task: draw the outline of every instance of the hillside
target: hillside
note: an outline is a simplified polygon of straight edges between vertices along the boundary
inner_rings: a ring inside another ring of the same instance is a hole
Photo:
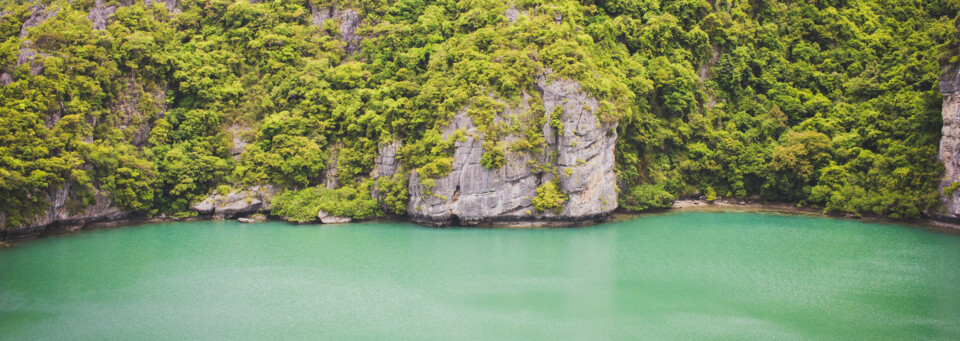
[[[960,1],[946,0],[707,1],[703,0],[328,1],[122,0],[5,1],[0,12],[0,226],[6,229],[31,229],[132,216],[234,216],[264,210],[294,221],[315,221],[318,210],[357,219],[399,213],[428,224],[507,222],[565,222],[598,219],[618,208],[633,210],[667,207],[677,198],[729,198],[789,202],[836,212],[913,219],[945,210],[938,190],[958,188],[939,159],[944,103],[939,76],[958,61]]]

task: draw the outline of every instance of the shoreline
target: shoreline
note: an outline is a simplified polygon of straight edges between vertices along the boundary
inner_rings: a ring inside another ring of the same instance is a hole
[[[772,203],[752,201],[735,201],[719,199],[711,203],[704,200],[690,199],[692,200],[676,200],[671,208],[660,209],[655,212],[650,211],[649,213],[663,213],[688,211],[693,212],[737,212],[779,214],[818,217],[863,221],[869,223],[902,225],[927,230],[955,235],[960,235],[960,224],[928,215],[925,219],[901,220],[869,215],[858,216],[844,213],[824,213],[823,210],[809,207],[800,207],[787,203]],[[645,212],[624,212],[621,214],[638,215],[649,214]]]
[[[519,229],[568,228],[582,228],[607,223],[626,221],[650,215],[689,212],[732,212],[791,215],[856,220],[869,223],[894,224],[954,235],[960,235],[960,224],[951,221],[939,220],[931,216],[921,220],[896,220],[882,217],[868,216],[859,217],[849,214],[828,214],[818,209],[807,207],[799,207],[786,203],[772,203],[740,200],[736,201],[719,199],[712,202],[696,199],[677,200],[670,208],[658,208],[641,211],[627,211],[618,209],[602,219],[595,219],[557,224],[555,220],[538,223],[514,224],[444,225],[424,224],[409,216],[391,215],[355,221],[348,223],[326,225],[346,225],[363,222],[405,222],[428,228],[496,228]],[[203,216],[184,218],[146,218],[133,216],[118,220],[93,222],[77,226],[48,226],[37,232],[29,232],[21,234],[9,233],[3,234],[4,239],[0,239],[0,248],[9,248],[18,243],[50,237],[60,237],[100,229],[121,228],[158,223],[210,221],[219,220],[225,221],[238,219],[217,219],[212,216]],[[266,222],[282,222],[295,225],[325,225],[321,223],[295,223],[269,216]]]

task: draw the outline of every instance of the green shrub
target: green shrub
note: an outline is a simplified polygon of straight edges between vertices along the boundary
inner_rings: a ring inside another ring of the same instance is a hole
[[[534,207],[539,213],[548,210],[552,210],[558,213],[562,212],[564,204],[568,201],[569,197],[565,193],[561,192],[558,185],[555,181],[551,181],[544,184],[537,188],[537,195],[533,198],[531,200]]]
[[[638,186],[631,189],[631,191],[622,196],[620,200],[620,204],[623,208],[634,211],[640,211],[653,208],[667,208],[671,206],[675,198],[672,194],[665,190],[663,185],[652,185],[648,184],[646,185]]]
[[[369,186],[360,186],[358,190],[351,187],[345,187],[334,190],[323,187],[310,187],[299,191],[289,190],[275,196],[271,203],[271,214],[282,217],[288,220],[298,222],[307,222],[317,220],[319,211],[323,211],[331,215],[351,217],[357,219],[380,215],[377,201],[371,198],[369,194]]]

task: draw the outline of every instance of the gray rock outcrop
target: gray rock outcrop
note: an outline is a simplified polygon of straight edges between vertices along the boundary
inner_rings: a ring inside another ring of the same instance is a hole
[[[403,181],[401,163],[398,157],[398,152],[403,143],[397,141],[381,142],[378,146],[378,154],[374,161],[374,168],[369,177],[374,180],[377,185],[371,186],[371,197],[377,200],[381,203],[381,208],[386,212],[395,212],[385,202],[386,196],[377,189],[381,181],[392,181],[396,180]]]
[[[327,20],[334,19],[339,20],[340,40],[345,43],[345,52],[349,55],[359,50],[362,37],[357,32],[361,25],[362,21],[358,12],[352,9],[346,9],[342,10],[335,7],[317,8],[312,9],[312,23],[317,26],[322,27]]]
[[[940,182],[941,200],[943,207],[941,211],[931,212],[934,217],[960,221],[960,190],[950,192],[944,190],[960,180],[960,64],[946,67],[939,80],[939,89],[943,97],[942,112],[942,136],[939,151],[939,158],[945,167],[944,175]]]
[[[481,163],[484,137],[465,111],[460,111],[442,131],[443,138],[449,138],[458,130],[464,131],[466,138],[455,143],[452,169],[451,173],[434,180],[435,184],[431,189],[424,185],[419,173],[412,171],[408,183],[410,194],[408,212],[413,220],[427,225],[563,225],[603,219],[617,208],[616,177],[614,171],[614,149],[616,142],[616,122],[602,122],[594,112],[600,103],[585,93],[575,81],[559,79],[548,81],[546,76],[540,76],[536,87],[542,100],[547,116],[542,131],[547,145],[539,152],[506,152],[504,166],[487,170]],[[531,203],[539,187],[551,181],[557,181],[561,191],[569,197],[559,211],[549,210],[538,212]],[[562,107],[562,131],[555,131],[550,124],[554,110]],[[498,115],[498,120],[507,120],[516,113],[527,111],[526,103]],[[517,140],[517,136],[508,135],[503,139],[507,143]]]
[[[240,156],[245,150],[248,144],[249,144],[243,136],[252,130],[247,126],[235,123],[226,129],[232,138],[232,143],[230,148],[230,152],[234,159],[238,161],[240,160]]]
[[[6,228],[0,228],[0,240],[36,236],[51,230],[79,230],[91,224],[123,220],[127,218],[129,214],[112,205],[112,201],[107,195],[94,188],[94,203],[84,208],[71,210],[69,200],[72,194],[70,182],[59,187],[48,190],[45,194],[45,198],[50,204],[46,211],[28,223],[14,227],[5,227],[4,217],[0,217],[0,224]]]
[[[105,6],[103,0],[95,0],[95,5],[88,14],[88,19],[92,22],[94,30],[105,30],[108,24],[109,17],[113,15],[117,11],[117,6]]]
[[[324,211],[320,210],[318,213],[318,217],[320,221],[324,224],[337,224],[350,223],[353,219],[349,217],[339,216],[335,216],[331,215]]]
[[[504,14],[506,18],[511,24],[516,22],[516,21],[521,14],[526,14],[526,12],[524,11],[520,11],[514,6],[512,6],[506,10]]]
[[[22,45],[17,57],[16,67],[29,63],[31,70],[31,74],[35,75],[42,74],[44,68],[43,63],[44,57],[49,57],[49,54],[39,53],[31,47],[33,42],[29,40],[25,40]],[[46,5],[38,1],[34,6],[30,7],[31,15],[24,22],[21,27],[19,38],[24,40],[29,34],[29,29],[37,26],[49,19],[55,16],[59,11],[59,7],[49,11]],[[8,85],[14,81],[12,75],[8,72],[0,72],[0,86],[4,86]],[[7,12],[3,12],[3,16],[7,15]]]
[[[201,216],[211,217],[215,219],[232,219],[237,217],[261,212],[269,210],[269,202],[276,193],[276,189],[271,186],[256,186],[249,189],[241,190],[232,192],[226,195],[217,194],[213,194],[201,201],[193,205],[192,209],[196,211]]]
[[[28,29],[39,25],[48,19],[53,17],[59,12],[59,8],[48,11],[46,5],[38,1],[35,5],[30,8],[31,12],[31,16],[22,24],[21,31],[19,37],[21,39],[28,37]]]
[[[328,148],[328,158],[323,177],[323,181],[324,187],[331,189],[335,189],[339,188],[339,182],[337,176],[339,155],[340,151],[343,147],[342,143],[337,143]]]
[[[145,5],[148,7],[152,6],[155,3],[163,4],[166,9],[171,13],[175,13],[179,12],[178,4],[178,0],[144,0]]]
[[[92,22],[94,30],[104,30],[109,24],[110,17],[116,12],[119,7],[124,7],[134,5],[137,1],[126,0],[120,1],[119,6],[114,5],[106,6],[103,0],[95,0],[95,4],[88,14],[88,19]],[[174,13],[180,12],[177,6],[178,0],[142,0],[145,7],[149,8],[155,3],[162,4],[169,12]]]
[[[108,104],[110,111],[117,114],[119,119],[118,128],[124,131],[130,131],[129,142],[134,145],[140,147],[146,146],[149,140],[149,134],[152,128],[150,123],[156,119],[164,118],[168,109],[166,98],[167,87],[166,83],[154,84],[145,84],[133,77],[129,77],[126,81],[126,90],[118,92],[118,96]],[[93,119],[87,121],[93,125],[98,123]]]
[[[720,49],[716,46],[711,46],[711,57],[698,68],[698,75],[701,82],[702,83],[713,77],[712,68],[717,66],[720,58]],[[714,98],[712,91],[704,91],[707,95],[707,101],[700,110],[712,108],[716,106],[716,101]]]
[[[17,59],[16,66],[29,65],[31,70],[31,74],[35,75],[39,75],[43,73],[44,67],[43,61],[46,57],[50,57],[50,55],[45,53],[40,53],[30,47],[33,43],[28,40],[20,50]]]
[[[390,177],[397,173],[400,165],[397,157],[397,153],[402,144],[398,141],[394,141],[387,143],[381,143],[378,147],[378,155],[375,160],[375,167],[372,176],[373,179],[377,179],[381,177]]]

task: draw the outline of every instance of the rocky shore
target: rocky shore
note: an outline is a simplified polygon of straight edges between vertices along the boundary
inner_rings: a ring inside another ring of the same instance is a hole
[[[430,227],[472,227],[519,228],[579,227],[628,220],[652,214],[687,212],[738,212],[818,216],[842,219],[854,219],[872,223],[892,223],[945,233],[960,235],[960,224],[954,221],[938,219],[935,215],[923,220],[896,220],[875,216],[857,216],[846,214],[825,214],[822,210],[788,203],[763,202],[758,200],[742,200],[720,199],[711,202],[700,199],[684,199],[675,201],[671,208],[655,209],[638,212],[618,211],[575,220],[548,219],[535,221],[503,218],[486,220],[482,223],[454,222],[431,223],[429,218],[421,217],[391,215],[357,221],[349,221],[333,219],[325,221],[321,218],[310,224],[338,224],[375,221],[386,221],[411,222]],[[164,216],[149,218],[133,215],[126,215],[117,218],[93,221],[83,224],[54,224],[41,228],[16,231],[0,231],[0,247],[11,246],[10,242],[24,241],[42,237],[76,233],[85,230],[131,226],[148,223],[202,221],[207,220],[236,220],[243,223],[260,223],[270,221],[285,221],[277,216],[269,216],[269,211],[260,206],[243,214],[230,216],[209,214],[183,218]]]

